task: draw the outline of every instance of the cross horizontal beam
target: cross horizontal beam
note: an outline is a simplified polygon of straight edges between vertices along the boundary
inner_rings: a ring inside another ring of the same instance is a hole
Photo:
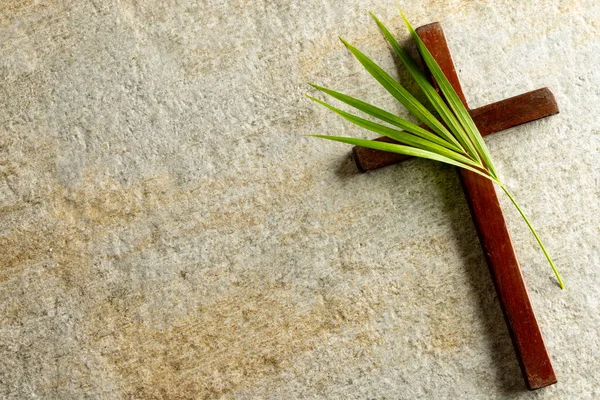
[[[536,90],[494,103],[478,108],[469,111],[481,134],[485,136],[507,129],[529,122],[559,113],[558,106],[552,93],[547,87]],[[359,169],[364,172],[395,164],[413,157],[362,147],[354,147],[353,151],[356,164]],[[374,140],[392,143],[398,143],[386,137],[381,137]]]

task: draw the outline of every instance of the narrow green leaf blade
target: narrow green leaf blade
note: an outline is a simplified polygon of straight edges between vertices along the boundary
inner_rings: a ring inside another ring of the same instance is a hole
[[[449,141],[452,135],[444,125],[439,121],[411,94],[386,72],[369,58],[352,45],[341,38],[340,39],[369,73],[402,104],[408,109],[408,111],[420,121],[430,127],[434,132]]]
[[[307,97],[333,111],[345,119],[358,126],[390,138],[406,145],[433,152],[450,159],[477,167],[483,167],[483,166],[464,156],[439,145],[428,141],[419,137],[361,118],[332,106],[327,103],[307,95]]]
[[[490,153],[479,131],[458,95],[425,45],[412,27],[401,10],[399,11],[411,35],[417,44],[418,49],[448,102],[470,139],[493,176],[498,177],[492,161]]]
[[[487,171],[483,171],[436,153],[408,146],[382,142],[378,141],[337,136],[321,135],[307,135],[315,137],[340,142],[357,146],[401,154],[409,156],[434,160],[469,170],[495,182],[501,184],[498,180],[487,174]]]
[[[455,142],[450,143],[436,135],[409,121],[403,119],[387,111],[360,100],[336,91],[313,84],[309,83],[312,87],[329,95],[365,113],[409,132],[413,134],[457,152],[461,153],[465,151]]]
[[[371,15],[375,21],[385,37],[424,93],[437,112],[454,135],[460,144],[475,160],[479,160],[478,154],[475,148],[464,129],[460,123],[421,69],[417,66],[415,62],[393,36],[381,21],[371,12]]]

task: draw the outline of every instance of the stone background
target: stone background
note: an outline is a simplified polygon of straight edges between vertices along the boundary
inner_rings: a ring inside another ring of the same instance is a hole
[[[559,291],[550,269],[528,229],[504,196],[501,200],[559,383],[535,393],[526,392],[456,174],[450,167],[419,159],[369,174],[358,174],[349,157],[349,147],[302,136],[309,133],[368,135],[303,98],[309,81],[340,89],[404,115],[405,111],[363,70],[336,38],[341,34],[392,72],[397,64],[367,12],[372,9],[404,42],[409,38],[391,1],[201,1],[1,0],[0,15],[0,397],[8,399],[417,399],[600,399],[600,271],[600,68],[600,7],[596,1],[404,1],[403,8],[415,26],[442,20],[469,101],[473,108],[547,85],[555,93],[561,114],[487,138],[499,170],[534,223],[563,274],[568,290]]]

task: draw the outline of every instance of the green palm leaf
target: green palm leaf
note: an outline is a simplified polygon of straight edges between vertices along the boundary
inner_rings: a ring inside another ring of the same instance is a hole
[[[428,109],[424,106],[411,94],[386,72],[369,58],[353,46],[340,37],[341,42],[347,47],[370,74],[391,94],[402,104],[408,109],[408,111],[420,121],[425,124],[446,141],[458,144],[455,138],[441,122],[434,117]]]
[[[352,97],[323,87],[309,83],[313,87],[365,113],[409,132],[422,138],[445,147],[456,152],[464,154],[464,150],[458,145],[449,142],[411,122],[403,119],[387,111]]]
[[[479,131],[466,108],[456,92],[427,48],[404,15],[401,10],[399,11],[413,39],[416,43],[421,55],[439,86],[441,90],[471,141],[474,145],[493,176],[498,177],[495,169],[488,149]]]
[[[469,170],[494,181],[494,182],[501,183],[489,175],[487,171],[471,167],[471,166],[442,155],[438,153],[420,149],[409,146],[395,144],[378,141],[338,136],[322,135],[308,135],[308,136],[320,138],[373,149],[401,154],[409,156],[423,158],[438,161],[455,166]]]
[[[450,150],[437,144],[405,132],[388,127],[356,116],[341,110],[315,98],[307,95],[307,97],[333,111],[345,119],[361,127],[400,142],[420,149],[434,152],[448,159],[454,160],[463,164],[469,165],[484,169],[480,163],[477,163],[459,153]]]
[[[445,124],[449,127],[450,131],[456,134],[456,138],[462,146],[475,160],[479,160],[477,151],[463,128],[452,112],[434,87],[429,81],[422,70],[416,64],[408,54],[375,15],[372,12],[371,15],[397,55],[401,60],[435,109],[442,118]]]
[[[375,16],[371,14],[384,35],[424,93],[443,121],[438,120],[412,95],[380,67],[360,51],[342,39],[344,44],[371,75],[420,121],[428,126],[436,135],[387,111],[341,93],[315,85],[313,87],[375,118],[405,130],[401,131],[357,116],[341,110],[313,97],[308,97],[331,110],[356,125],[393,139],[404,144],[396,144],[369,140],[327,135],[309,135],[316,137],[373,149],[391,152],[443,162],[474,172],[498,184],[510,199],[527,224],[544,253],[552,268],[560,286],[564,290],[564,284],[553,262],[539,236],[513,196],[499,179],[486,144],[462,101],[425,45],[416,33],[402,12],[400,12],[411,35],[417,44],[418,50],[437,83],[444,98],[438,93],[423,73],[387,29]]]

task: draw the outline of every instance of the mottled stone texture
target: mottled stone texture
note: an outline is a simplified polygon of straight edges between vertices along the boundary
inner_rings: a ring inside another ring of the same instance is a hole
[[[408,39],[392,1],[199,1],[1,0],[0,15],[0,397],[4,399],[302,399],[600,399],[600,310],[600,89],[600,8],[597,1],[438,1],[404,2],[403,7],[415,25],[442,20],[470,104],[475,107],[547,85],[557,97],[562,114],[487,138],[501,174],[525,208],[562,271],[568,290],[560,291],[543,256],[526,226],[503,196],[502,203],[559,382],[536,393],[526,392],[455,171],[448,166],[417,160],[360,176],[349,159],[349,147],[302,136],[311,132],[368,136],[305,99],[308,80],[343,90],[405,115],[404,111],[369,77],[336,38],[341,34],[393,72],[397,64],[366,11],[373,10],[404,42]]]

